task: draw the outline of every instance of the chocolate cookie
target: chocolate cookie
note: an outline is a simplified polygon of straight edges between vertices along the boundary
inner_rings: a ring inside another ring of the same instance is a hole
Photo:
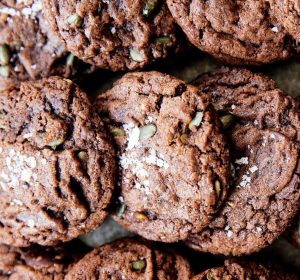
[[[122,239],[110,244],[105,245],[94,250],[88,254],[70,269],[66,277],[66,280],[87,279],[99,279],[103,280],[110,279],[150,279],[171,280],[175,279],[182,280],[186,280],[190,279],[190,270],[188,262],[180,256],[174,253],[163,252],[153,249],[153,245],[145,243],[141,241],[134,241],[130,239]]]
[[[272,9],[277,19],[292,36],[298,41],[300,41],[300,2],[297,0],[266,0],[269,2]]]
[[[23,249],[11,247],[4,245],[0,245],[0,280],[7,280],[20,279],[24,280],[28,279],[41,280],[63,280],[65,275],[73,263],[79,259],[79,255],[68,252],[63,248],[36,247],[28,248],[23,248]]]
[[[71,81],[57,77],[54,77],[33,82],[22,82],[20,89],[0,92],[0,205],[1,209],[0,224],[0,239],[1,243],[17,246],[27,246],[31,243],[37,243],[43,245],[52,245],[63,241],[67,241],[92,230],[99,226],[107,215],[106,208],[110,201],[115,184],[116,170],[115,153],[110,140],[103,127],[102,121],[92,112],[90,103],[85,93],[76,86]]]
[[[193,83],[206,94],[207,99],[212,101],[221,118],[231,143],[232,161],[232,190],[225,205],[206,229],[195,235],[191,235],[187,243],[194,249],[216,254],[235,255],[250,254],[272,243],[289,225],[299,208],[300,194],[300,177],[299,149],[300,131],[299,110],[293,98],[286,95],[278,89],[273,81],[262,75],[252,73],[248,70],[224,68],[214,73],[203,75]]]
[[[36,79],[53,75],[60,75],[66,77],[73,77],[77,72],[91,72],[93,68],[81,62],[71,54],[68,54],[56,35],[50,29],[46,22],[42,13],[42,7],[39,0],[18,1],[10,0],[5,0],[0,2],[0,90],[12,87],[16,83],[27,80]]]
[[[263,0],[246,0],[242,1],[238,0],[212,0],[208,1],[202,0],[167,0],[168,6],[174,18],[186,34],[189,40],[196,46],[202,50],[211,54],[217,58],[227,63],[234,64],[258,64],[269,63],[287,58],[293,53],[292,46],[292,40],[283,28],[281,28],[276,19],[270,13],[269,5]]]
[[[171,76],[155,72],[128,74],[115,83],[113,88],[98,97],[97,108],[102,117],[106,117],[120,149],[121,183],[120,204],[116,218],[118,222],[126,228],[148,239],[171,242],[187,238],[189,233],[196,232],[206,226],[226,196],[227,192],[229,173],[229,155],[225,139],[219,127],[219,121],[210,105],[204,101],[199,90]]]
[[[176,25],[166,5],[165,0],[161,1],[157,0],[142,0],[134,1],[130,0],[116,1],[81,0],[76,2],[64,0],[43,0],[46,16],[54,31],[61,39],[70,51],[85,61],[102,68],[110,69],[114,71],[118,70],[135,69],[140,68],[156,60],[175,53],[179,44]]]
[[[281,268],[275,265],[267,264],[262,264],[249,261],[239,260],[225,260],[224,266],[209,269],[200,274],[193,277],[192,280],[219,280],[223,279],[247,280],[261,279],[266,280],[294,280],[298,279],[293,273],[288,273]]]

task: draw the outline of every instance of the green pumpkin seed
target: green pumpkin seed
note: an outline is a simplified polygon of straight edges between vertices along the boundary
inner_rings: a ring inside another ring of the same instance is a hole
[[[148,220],[148,218],[145,214],[138,212],[136,212],[135,215],[136,218],[140,220],[144,220],[144,221]]]
[[[10,53],[9,49],[7,45],[0,45],[0,64],[3,65],[7,65],[9,63],[10,59]]]
[[[139,140],[144,141],[142,140],[146,140],[150,138],[155,135],[155,134],[157,130],[156,126],[153,124],[149,124],[144,126],[140,128],[139,127],[140,132],[139,136]]]
[[[155,39],[155,42],[158,43],[164,44],[168,44],[172,42],[172,38],[170,37],[165,36],[163,37],[159,37]]]
[[[7,65],[3,66],[0,66],[0,76],[5,77],[5,78],[9,77],[10,73],[10,67]]]
[[[139,261],[134,261],[132,264],[132,268],[137,271],[139,271],[143,270],[144,267],[145,269],[146,263],[144,260],[137,260]]]
[[[137,62],[143,62],[145,59],[143,54],[134,49],[130,49],[130,55],[133,60]]]
[[[189,124],[188,126],[190,130],[193,130],[194,127],[199,127],[203,119],[203,112],[197,112],[195,116]]]
[[[143,15],[147,17],[150,17],[158,5],[159,0],[148,0],[143,10]]]
[[[226,203],[229,207],[233,208],[234,206],[234,202],[232,201],[227,201]]]
[[[74,63],[75,57],[71,52],[70,55],[69,53],[66,59],[66,64],[68,67],[72,67]]]
[[[215,183],[215,189],[218,199],[220,197],[221,191],[221,184],[219,180],[216,180]]]
[[[82,163],[86,163],[88,159],[88,154],[86,152],[82,151],[81,150],[78,154],[78,157]]]
[[[215,279],[211,276],[211,272],[209,271],[206,276],[207,280],[213,280]]]
[[[220,120],[223,126],[223,127],[225,130],[232,126],[232,125],[234,121],[234,119],[233,115],[229,114],[227,115],[223,115],[225,116],[220,117]]]
[[[121,137],[125,135],[125,131],[121,128],[115,127],[111,129],[110,132],[114,137]]]
[[[119,218],[120,217],[125,213],[127,207],[124,203],[120,203],[120,206],[119,204],[116,210],[116,214]]]
[[[59,139],[54,140],[48,144],[48,146],[56,148],[54,147],[56,147],[64,143],[65,139],[61,138],[57,138]]]
[[[72,27],[81,27],[83,23],[83,18],[81,17],[77,14],[72,14],[74,15],[69,16],[67,20],[68,24]]]

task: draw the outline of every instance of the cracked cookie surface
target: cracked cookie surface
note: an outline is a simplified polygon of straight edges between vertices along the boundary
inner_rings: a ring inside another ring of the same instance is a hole
[[[201,76],[194,83],[206,96],[211,101],[221,117],[231,116],[231,123],[227,125],[227,134],[231,144],[231,152],[233,157],[231,191],[225,205],[205,230],[189,237],[187,244],[197,250],[216,254],[235,255],[249,254],[258,251],[276,240],[279,236],[289,225],[296,214],[299,207],[300,195],[300,173],[299,150],[300,130],[299,111],[295,101],[277,88],[275,82],[262,75],[252,73],[248,70],[224,68],[214,73]]]
[[[278,20],[291,35],[299,42],[300,40],[300,2],[297,0],[268,0],[272,9],[274,13],[274,14]]]
[[[153,279],[168,280],[176,279],[181,280],[189,280],[191,275],[189,265],[187,261],[179,255],[173,252],[160,251],[154,248],[153,244],[131,239],[122,239],[109,244],[107,244],[94,250],[88,254],[73,267],[66,276],[66,280],[81,279],[122,279],[151,280]]]
[[[121,171],[120,188],[120,203],[118,213],[115,217],[120,224],[146,238],[152,240],[171,242],[186,238],[188,234],[206,226],[225,198],[227,193],[229,173],[229,154],[226,141],[221,131],[218,118],[210,105],[204,101],[199,90],[171,76],[155,72],[127,74],[115,83],[113,87],[105,93],[99,96],[96,103],[98,111],[103,119],[107,118],[111,131],[115,136],[120,152],[120,167]]]
[[[40,0],[20,1],[12,1],[6,0],[0,2],[0,90],[13,87],[14,85],[27,80],[34,80],[53,75],[60,75],[66,77],[75,77],[78,72],[85,73],[94,71],[92,67],[83,63],[67,52],[57,36],[50,29],[44,18],[42,11],[42,6]]]
[[[2,213],[0,220],[0,239],[2,243],[18,246],[27,246],[31,243],[37,243],[43,245],[53,245],[59,242],[68,241],[92,230],[99,226],[107,215],[106,209],[110,201],[115,184],[116,171],[115,152],[111,144],[111,140],[98,116],[91,110],[91,106],[86,94],[70,81],[57,77],[54,77],[33,82],[23,82],[19,88],[9,91],[2,91],[0,95],[0,140],[1,144],[0,157],[0,202]]]
[[[78,260],[81,255],[68,252],[63,248],[53,248],[36,246],[28,248],[16,248],[5,245],[0,245],[0,279],[3,280],[22,279],[49,280],[63,280],[65,275],[73,263]]]
[[[55,33],[63,40],[66,45],[67,49],[85,61],[102,68],[110,69],[114,71],[127,69],[131,70],[143,67],[152,62],[165,57],[176,52],[179,44],[177,27],[174,20],[171,15],[164,0],[136,0],[113,1],[83,0],[74,2],[65,0],[43,0],[46,17]]]
[[[257,279],[274,280],[272,279],[281,280],[296,280],[297,276],[286,272],[276,265],[268,264],[263,264],[251,261],[230,259],[224,261],[224,266],[212,268],[200,274],[193,277],[192,280],[211,280],[209,279],[218,280],[225,279],[246,280]]]
[[[293,53],[292,46],[292,40],[285,30],[279,27],[277,21],[270,12],[268,4],[263,0],[211,0],[207,1],[203,0],[167,0],[168,6],[174,18],[181,27],[191,42],[200,49],[211,54],[217,58],[227,63],[234,64],[258,64],[269,63],[287,58]]]

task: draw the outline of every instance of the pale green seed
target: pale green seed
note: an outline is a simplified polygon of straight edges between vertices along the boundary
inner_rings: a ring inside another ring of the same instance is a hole
[[[115,127],[111,129],[110,132],[114,137],[121,137],[125,135],[125,131],[124,130],[120,128]]]
[[[130,55],[133,60],[137,62],[143,62],[145,59],[143,54],[134,49],[130,49]]]
[[[6,78],[9,77],[10,73],[10,67],[7,65],[3,66],[0,66],[0,76],[2,76]]]
[[[69,67],[73,66],[75,58],[75,56],[71,53],[67,56],[66,61],[66,65]]]
[[[234,117],[230,114],[226,115],[225,115],[221,117],[220,118],[222,124],[224,129],[226,130],[227,129],[232,125],[234,121]]]
[[[60,145],[64,142],[64,139],[63,138],[59,138],[55,140],[54,140],[47,145],[51,147],[56,147]]]
[[[74,15],[69,16],[67,20],[68,24],[73,27],[78,27],[82,26],[83,22],[83,18],[76,14],[72,14]]]
[[[8,45],[0,45],[0,64],[3,65],[7,65],[9,63],[10,59],[10,52],[8,47],[6,46]]]
[[[196,127],[200,126],[200,125],[203,119],[203,112],[197,112],[195,116],[189,124],[188,126],[191,131],[194,127]]]
[[[144,141],[142,140],[146,140],[150,138],[155,135],[155,134],[157,130],[156,126],[153,124],[149,124],[144,126],[140,128],[139,127],[140,132],[139,136],[139,140]]]
[[[119,218],[120,217],[125,213],[127,206],[123,203],[121,203],[116,210],[116,214]]]
[[[139,261],[134,261],[132,264],[133,269],[137,271],[141,271],[146,265],[145,261],[143,260],[137,260]]]
[[[211,272],[208,272],[206,276],[207,280],[213,280],[215,279],[211,276]]]
[[[221,189],[221,184],[219,180],[216,180],[215,183],[215,189],[218,199],[220,197]]]
[[[144,220],[144,221],[148,220],[148,218],[145,214],[138,212],[136,212],[135,215],[136,218],[140,220]]]
[[[78,157],[81,162],[85,164],[86,164],[87,160],[88,160],[88,156],[86,152],[82,151],[81,150],[78,154]]]
[[[171,37],[163,36],[165,37],[160,37],[155,39],[155,42],[158,43],[164,44],[168,44],[172,42],[172,38]]]
[[[158,5],[159,0],[148,0],[143,10],[143,15],[147,17],[151,16],[154,11]]]
[[[226,203],[229,207],[233,208],[234,206],[234,202],[232,201],[227,201]]]

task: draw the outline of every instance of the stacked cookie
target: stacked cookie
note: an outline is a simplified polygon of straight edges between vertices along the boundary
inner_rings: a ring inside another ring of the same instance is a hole
[[[299,182],[299,139],[300,123],[297,103],[278,89],[273,81],[259,74],[255,74],[247,70],[224,68],[216,72],[199,77],[193,84],[197,87],[186,85],[180,81],[167,75],[156,72],[128,74],[114,84],[113,88],[98,97],[96,105],[101,117],[106,121],[115,137],[120,154],[119,163],[121,172],[119,194],[115,219],[126,228],[148,239],[166,242],[186,240],[188,245],[197,250],[216,254],[235,255],[249,254],[260,250],[277,239],[290,224],[298,211],[300,195]]]
[[[84,73],[91,73],[98,67],[114,71],[139,69],[164,58],[171,57],[183,49],[185,42],[178,23],[190,42],[201,50],[226,63],[258,65],[286,59],[297,54],[299,35],[299,6],[293,1],[261,0],[257,1],[249,0],[243,2],[218,0],[210,1],[147,0],[114,2],[116,1],[80,1],[76,2],[64,0],[28,0],[16,1],[6,0],[0,2],[0,85],[2,89],[24,80],[35,79],[56,75],[78,79]]]
[[[56,35],[50,28],[44,17],[42,5],[40,0],[13,1],[9,0],[3,0],[0,4],[0,90],[10,88],[22,81],[39,79],[53,75],[59,75],[65,77],[78,78],[78,75],[86,74],[95,71],[95,67],[90,65],[85,64],[76,58],[71,53],[67,51],[63,44]]]

